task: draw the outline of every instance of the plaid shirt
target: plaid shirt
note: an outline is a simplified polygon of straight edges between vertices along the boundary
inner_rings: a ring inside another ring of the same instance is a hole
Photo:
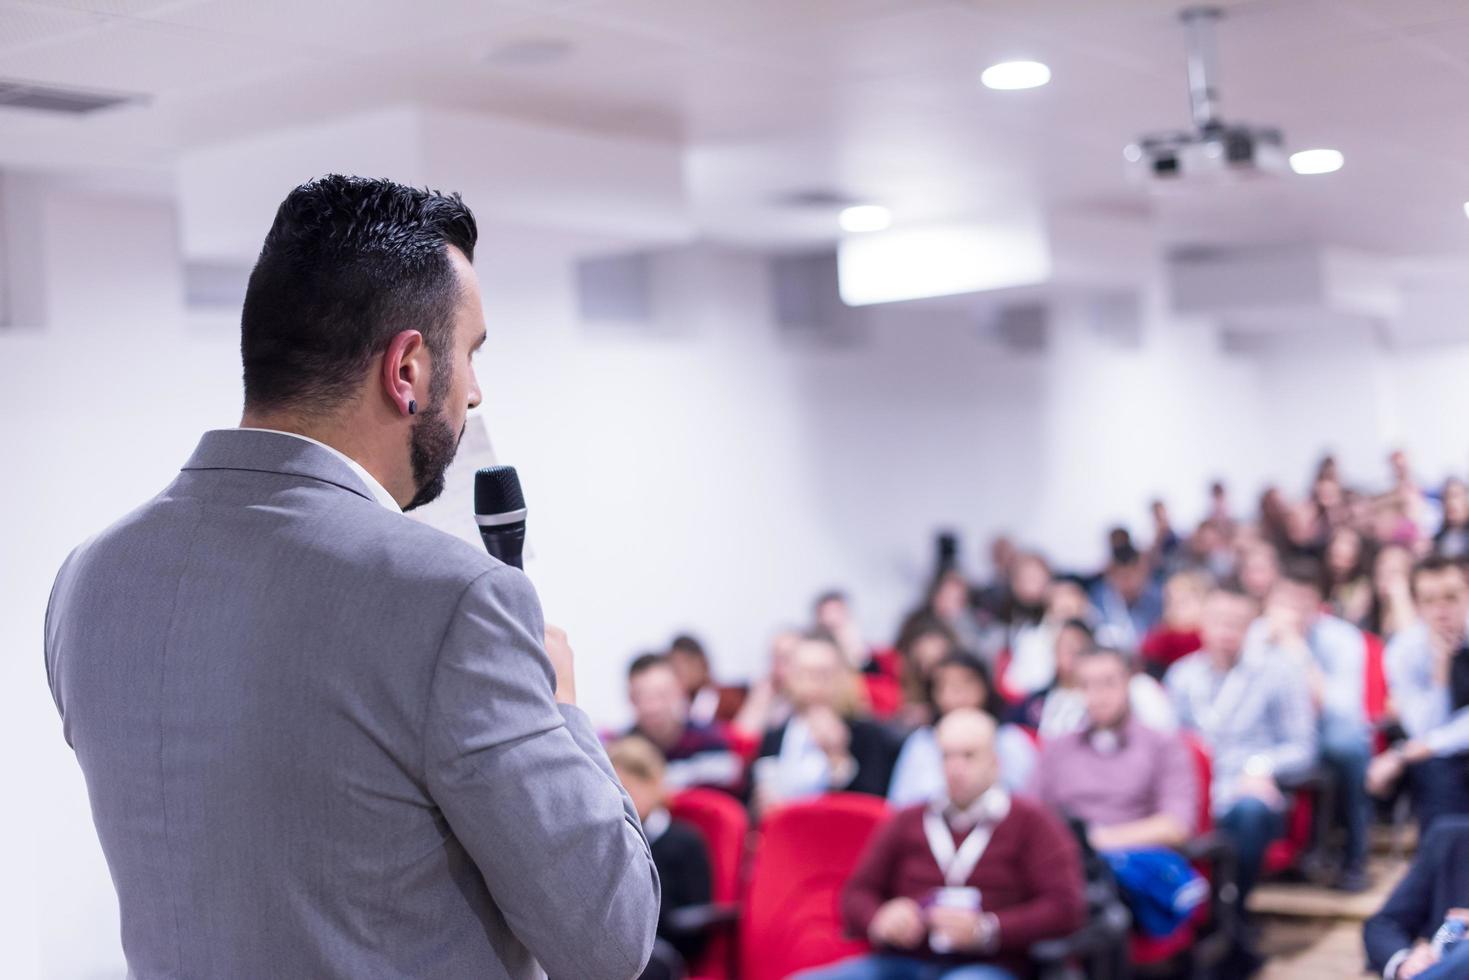
[[[1309,768],[1316,759],[1316,720],[1305,675],[1299,666],[1285,659],[1242,657],[1229,671],[1217,671],[1204,650],[1186,656],[1171,667],[1164,681],[1177,709],[1181,729],[1197,734],[1210,749],[1212,757],[1211,805],[1216,814],[1222,814],[1235,802],[1237,782],[1245,771],[1247,761],[1257,758],[1268,764],[1276,776],[1286,776]]]

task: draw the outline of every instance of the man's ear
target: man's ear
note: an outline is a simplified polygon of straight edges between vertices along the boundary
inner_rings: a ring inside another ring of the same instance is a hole
[[[426,399],[428,382],[427,367],[427,349],[421,333],[416,330],[404,330],[393,337],[384,353],[381,369],[381,381],[385,395],[398,412],[404,415],[414,415],[418,411],[421,393]]]

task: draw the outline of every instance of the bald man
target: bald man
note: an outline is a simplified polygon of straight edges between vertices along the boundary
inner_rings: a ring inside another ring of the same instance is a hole
[[[1069,830],[1041,804],[1009,794],[999,783],[1000,767],[995,750],[996,722],[981,711],[964,709],[949,713],[936,729],[944,767],[945,789],[931,801],[898,811],[873,836],[843,894],[843,918],[849,933],[866,936],[879,952],[801,975],[806,980],[1016,980],[1032,973],[1027,951],[1037,941],[1064,936],[1083,925],[1086,913],[1079,849]]]

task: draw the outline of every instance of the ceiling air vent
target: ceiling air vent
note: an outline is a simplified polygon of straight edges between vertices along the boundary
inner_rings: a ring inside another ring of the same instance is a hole
[[[64,88],[36,83],[0,79],[0,109],[11,108],[22,108],[46,112],[73,115],[82,115],[121,105],[144,101],[143,96],[111,94]]]

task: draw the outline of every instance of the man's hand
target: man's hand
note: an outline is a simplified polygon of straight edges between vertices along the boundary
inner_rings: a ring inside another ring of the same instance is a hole
[[[1273,777],[1265,775],[1254,775],[1246,773],[1240,776],[1235,787],[1238,795],[1251,797],[1260,800],[1273,809],[1277,809],[1283,804],[1283,797]]]
[[[937,933],[947,941],[950,949],[957,951],[980,952],[986,948],[988,939],[987,930],[983,927],[982,912],[975,910],[939,906],[931,909],[928,914],[930,931]]]
[[[1410,980],[1439,962],[1440,956],[1428,943],[1420,941],[1410,954],[1398,967],[1396,974],[1397,980]]]
[[[1401,777],[1404,769],[1404,761],[1402,755],[1394,750],[1389,750],[1373,758],[1368,765],[1365,782],[1368,793],[1378,797],[1385,797]]]
[[[556,626],[546,625],[544,639],[545,649],[554,669],[556,677],[555,697],[558,702],[574,706],[576,701],[574,670],[574,657],[566,632]]]
[[[810,709],[803,716],[813,741],[828,758],[834,760],[843,758],[847,755],[850,741],[850,729],[837,713],[828,707],[818,706]]]
[[[882,905],[874,916],[869,927],[869,938],[874,945],[881,945],[904,949],[914,949],[922,943],[927,934],[922,911],[914,899],[901,897],[890,900]]]

